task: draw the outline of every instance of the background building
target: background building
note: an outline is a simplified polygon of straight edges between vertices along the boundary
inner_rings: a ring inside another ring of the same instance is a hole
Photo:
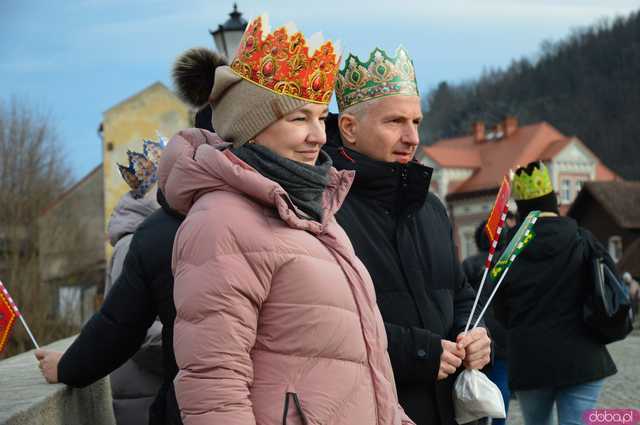
[[[102,146],[103,162],[50,205],[39,219],[41,252],[40,271],[43,280],[55,285],[57,305],[52,307],[58,314],[70,318],[74,323],[81,324],[95,311],[95,306],[100,303],[104,285],[105,270],[108,266],[112,250],[106,233],[112,211],[120,199],[130,189],[120,175],[117,164],[128,165],[127,151],[141,151],[143,139],[157,140],[160,135],[168,139],[182,129],[192,127],[195,111],[161,82],[156,82],[116,104],[103,113],[103,119],[98,128]],[[247,23],[235,4],[228,19],[214,30],[209,30],[218,51],[227,56],[232,55],[236,51]],[[0,251],[2,248],[2,231],[0,227]]]
[[[476,253],[474,231],[478,224],[487,217],[503,177],[511,170],[535,160],[542,160],[548,168],[559,199],[561,213],[565,214],[586,181],[610,181],[616,179],[616,175],[610,170],[576,137],[564,135],[548,123],[542,122],[520,127],[515,117],[508,117],[488,132],[483,122],[474,123],[471,134],[455,138],[440,140],[431,146],[423,147],[418,153],[418,159],[422,164],[435,168],[430,189],[446,203],[455,229],[455,236],[459,246],[461,259]],[[515,211],[515,203],[510,206]]]
[[[599,241],[608,249],[611,256],[616,262],[620,262],[628,251],[636,241],[640,240],[640,216],[637,211],[640,206],[640,182],[610,181],[612,182],[590,182],[586,183],[567,214],[574,218],[582,226],[590,230]],[[627,269],[631,267],[631,257],[627,256],[623,267]],[[640,267],[640,258],[638,258],[637,267]],[[630,256],[635,251],[630,249]]]
[[[149,139],[157,140],[159,134],[168,139],[180,130],[192,126],[193,111],[162,83],[157,82],[126,99],[104,112],[100,130],[103,147],[103,165],[104,217],[103,228],[105,232],[112,212],[118,201],[129,189],[119,172],[117,164],[128,165],[127,150],[142,151],[142,140]],[[105,245],[106,258],[110,258],[111,250],[110,244],[106,240]]]
[[[129,189],[119,173],[117,163],[128,165],[127,150],[141,151],[143,139],[158,139],[158,133],[168,138],[181,129],[191,127],[193,111],[162,83],[157,82],[117,104],[105,111],[99,129],[103,147],[103,162],[62,195],[46,209],[38,220],[41,279],[54,287],[56,305],[51,307],[58,315],[77,325],[84,323],[94,312],[101,301],[104,287],[105,271],[109,264],[111,250],[106,231],[111,214],[118,201]]]
[[[95,311],[96,296],[104,279],[105,266],[104,249],[105,235],[103,231],[104,216],[103,201],[103,168],[99,166],[63,194],[44,211],[38,219],[39,261],[40,279],[51,287],[55,304],[51,308],[58,316],[66,319],[73,324],[80,325]]]

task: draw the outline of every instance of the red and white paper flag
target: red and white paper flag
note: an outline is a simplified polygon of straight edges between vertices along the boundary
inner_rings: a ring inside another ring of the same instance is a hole
[[[7,344],[9,335],[17,319],[20,319],[33,343],[36,348],[40,348],[37,343],[14,301],[1,281],[0,282],[0,351],[1,353]]]

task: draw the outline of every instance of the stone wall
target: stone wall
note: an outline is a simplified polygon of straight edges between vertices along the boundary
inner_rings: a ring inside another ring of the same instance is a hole
[[[9,358],[0,362],[0,425],[115,425],[115,420],[113,415],[111,394],[108,379],[103,379],[83,389],[74,389],[62,384],[48,385],[40,373],[33,351]],[[63,351],[71,344],[75,337],[71,337],[54,343],[45,348]]]

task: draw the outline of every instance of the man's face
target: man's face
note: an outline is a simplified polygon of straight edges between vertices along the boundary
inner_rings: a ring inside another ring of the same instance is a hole
[[[391,162],[407,163],[413,159],[419,142],[418,128],[422,118],[421,104],[419,96],[411,96],[395,95],[372,100],[370,105],[366,105],[365,111],[353,115],[346,112],[341,115],[339,123],[342,137],[346,146],[375,160]]]

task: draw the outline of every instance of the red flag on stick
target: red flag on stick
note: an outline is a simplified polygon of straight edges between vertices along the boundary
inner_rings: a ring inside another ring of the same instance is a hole
[[[497,247],[498,241],[505,222],[508,211],[508,203],[511,191],[509,181],[505,175],[502,182],[497,196],[485,227],[485,231],[490,241],[490,246],[488,255],[485,264],[485,269],[465,329],[465,334],[468,330],[470,325],[478,303],[495,251]]]
[[[18,308],[1,281],[0,282],[0,351],[1,353],[7,344],[9,335],[15,323],[16,319],[20,319],[24,326],[35,347],[39,348],[37,343]]]
[[[0,353],[2,352],[8,342],[8,338],[16,319],[19,315],[20,312],[0,280]]]
[[[497,246],[498,241],[505,222],[508,211],[508,203],[510,196],[511,190],[509,182],[505,175],[502,182],[497,196],[486,225],[485,230],[490,242],[490,248],[488,257],[486,267],[490,267],[493,255]]]

